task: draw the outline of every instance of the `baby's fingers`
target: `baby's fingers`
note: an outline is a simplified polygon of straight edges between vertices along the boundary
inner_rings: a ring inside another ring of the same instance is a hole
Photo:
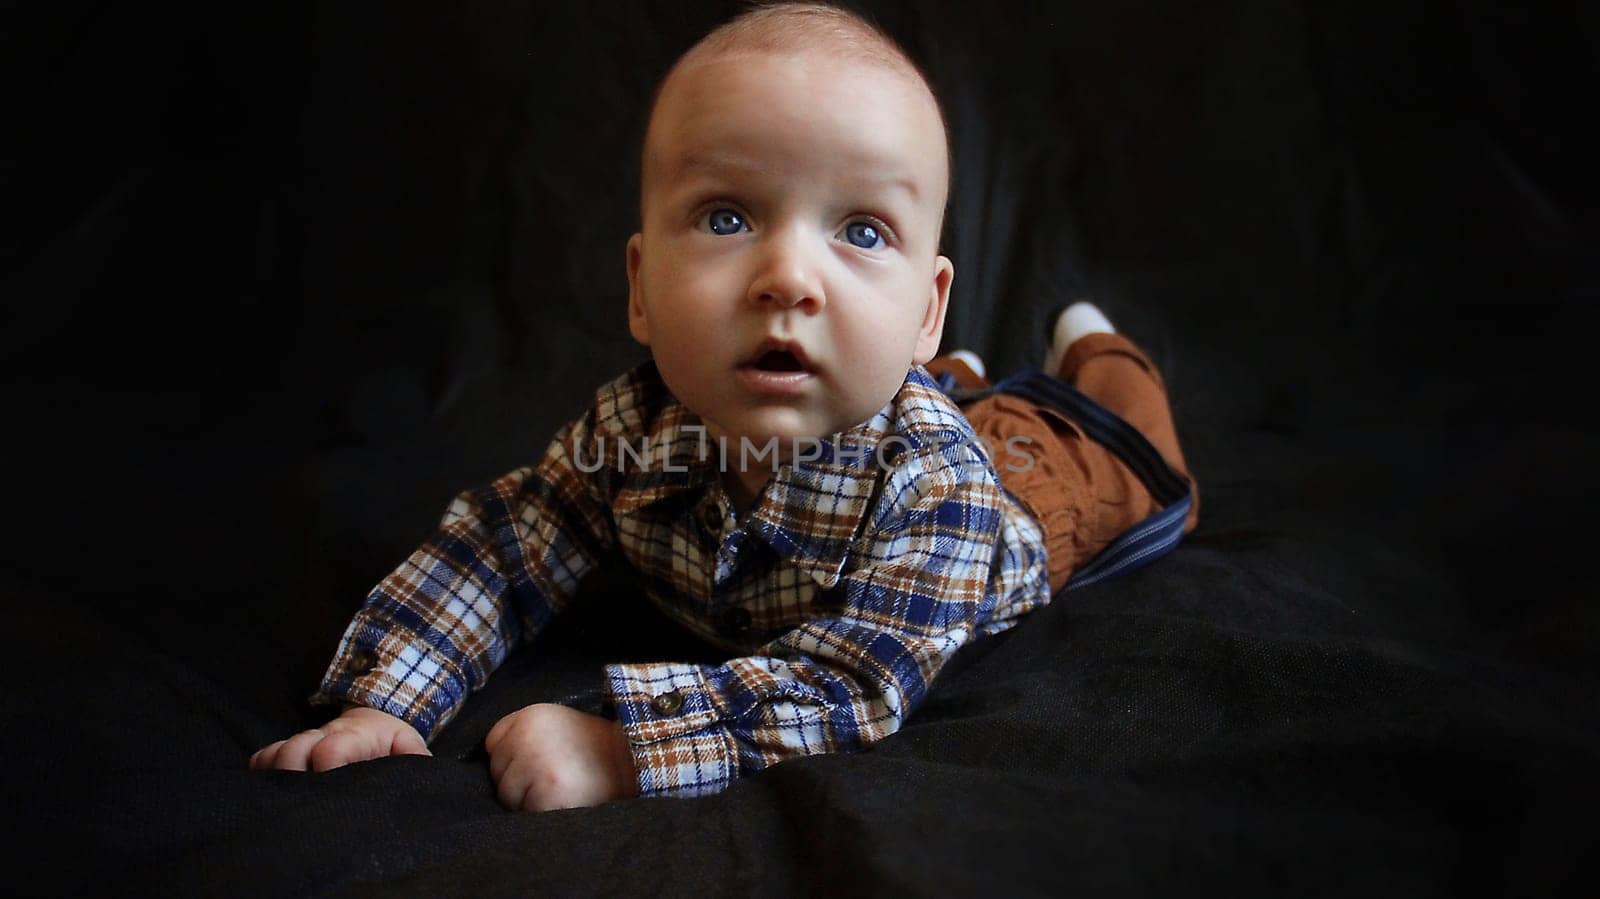
[[[534,775],[526,765],[507,767],[495,780],[497,799],[503,807],[510,811],[522,810],[528,793],[533,785]]]
[[[274,762],[281,748],[288,741],[279,740],[257,751],[250,757],[248,765],[250,770],[268,770],[274,767]]]
[[[425,742],[414,730],[402,729],[395,734],[390,746],[390,755],[396,755],[405,754],[431,756],[431,752],[427,747]]]
[[[497,746],[504,737],[515,717],[515,713],[502,717],[492,726],[485,739],[485,751],[491,754],[495,753]]]
[[[307,764],[311,771],[323,772],[349,764],[379,757],[386,754],[388,742],[377,735],[359,731],[341,731],[331,732],[312,747],[307,756]]]
[[[309,751],[325,738],[325,732],[320,729],[314,729],[300,733],[283,742],[271,766],[283,770],[306,771]]]

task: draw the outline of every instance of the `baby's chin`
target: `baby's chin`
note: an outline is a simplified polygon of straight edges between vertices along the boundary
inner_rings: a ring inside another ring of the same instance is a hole
[[[786,460],[799,448],[802,452],[805,447],[832,440],[838,431],[817,432],[811,429],[777,429],[759,428],[755,429],[738,429],[721,435],[731,451],[743,446],[756,450],[764,450],[769,446],[775,448],[781,459]],[[716,429],[708,429],[715,439],[718,435]]]
[[[751,451],[765,451],[769,447],[774,448],[781,460],[787,461],[796,453],[803,454],[820,443],[830,442],[842,433],[866,420],[870,413],[852,421],[850,414],[825,416],[795,414],[794,410],[783,410],[778,413],[744,417],[740,420],[728,421],[726,428],[714,422],[707,421],[708,431],[712,438],[723,437],[730,453],[738,451],[740,447],[749,447]]]

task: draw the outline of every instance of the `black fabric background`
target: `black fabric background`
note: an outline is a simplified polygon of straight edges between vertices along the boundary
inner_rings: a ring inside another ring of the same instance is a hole
[[[314,776],[246,772],[250,751],[319,720],[303,703],[364,591],[411,549],[454,493],[531,460],[597,385],[643,357],[624,329],[623,245],[634,224],[637,143],[652,85],[673,59],[734,6],[627,1],[610,4],[459,3],[51,4],[6,29],[0,260],[6,509],[3,781],[8,881],[26,891],[553,895],[1329,893],[1355,895],[1574,892],[1593,881],[1600,730],[1592,508],[1597,438],[1588,391],[1600,292],[1600,144],[1592,135],[1600,24],[1592,5],[1094,3],[992,6],[936,0],[866,6],[928,69],[949,112],[958,171],[944,243],[957,268],[945,346],[977,349],[1000,373],[1040,357],[1047,310],[1089,294],[1162,364],[1205,503],[1201,528],[1159,566],[1064,597],[1013,631],[961,652],[906,730],[865,754],[785,763],[718,796],[522,816],[500,811],[476,746],[500,713],[591,687],[603,661],[706,657],[623,588],[603,586],[475,698],[426,759],[389,759]]]

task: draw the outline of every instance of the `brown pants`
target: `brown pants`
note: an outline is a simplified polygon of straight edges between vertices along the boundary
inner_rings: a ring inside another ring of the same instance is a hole
[[[1039,521],[1045,536],[1052,594],[1062,589],[1075,569],[1132,526],[1162,508],[1142,482],[1114,453],[1084,434],[1081,428],[1060,411],[1008,394],[992,394],[962,407],[978,436],[987,440],[1004,487]],[[1194,491],[1183,532],[1190,533],[1198,522],[1199,492],[1182,458],[1163,381],[1152,361],[1125,336],[1114,334],[1089,334],[1072,343],[1056,375],[1140,431],[1174,469],[1189,479]],[[933,375],[949,372],[963,389],[990,386],[961,361],[941,356],[925,366]],[[1005,448],[1032,456],[1031,468]]]

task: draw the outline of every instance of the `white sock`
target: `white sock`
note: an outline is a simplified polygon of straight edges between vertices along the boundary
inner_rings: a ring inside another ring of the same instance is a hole
[[[1059,373],[1060,365],[1072,343],[1085,335],[1093,333],[1116,333],[1114,327],[1097,306],[1085,301],[1079,301],[1073,303],[1060,313],[1053,327],[1052,340],[1045,362],[1044,372],[1054,375]]]
[[[957,359],[963,362],[976,374],[981,378],[986,378],[986,368],[981,358],[971,351],[963,349],[958,349],[947,354],[947,358]]]

